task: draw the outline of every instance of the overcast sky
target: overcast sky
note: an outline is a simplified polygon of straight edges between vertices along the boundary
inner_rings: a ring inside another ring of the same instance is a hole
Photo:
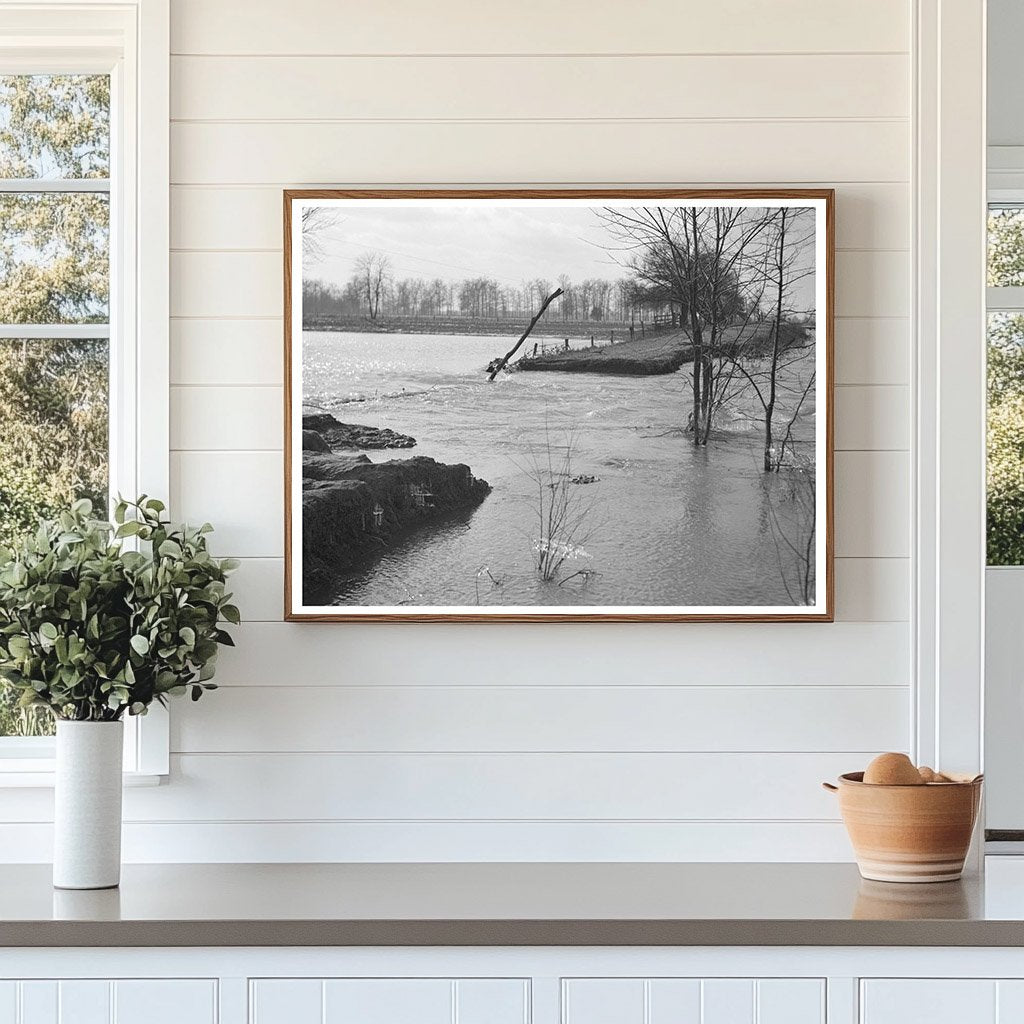
[[[626,274],[599,245],[609,240],[594,211],[586,208],[450,206],[443,207],[343,208],[337,210],[338,225],[321,234],[324,260],[306,263],[306,274],[340,284],[346,282],[354,273],[354,261],[368,250],[387,253],[394,278],[418,277],[454,280],[483,276],[514,286],[535,278],[555,279],[563,273],[578,281],[588,277],[616,278]]]
[[[631,275],[616,259],[625,261],[630,254],[619,249],[594,208],[585,207],[453,205],[418,207],[396,203],[383,206],[335,206],[333,224],[318,231],[316,251],[305,253],[304,276],[342,285],[352,278],[357,258],[369,251],[387,254],[393,280],[411,277],[460,281],[471,277],[487,277],[513,287],[538,278],[554,282],[564,273],[576,282],[593,277],[613,280]],[[802,281],[795,288],[800,304],[813,305],[813,281]],[[806,229],[813,223],[806,211],[802,217]]]

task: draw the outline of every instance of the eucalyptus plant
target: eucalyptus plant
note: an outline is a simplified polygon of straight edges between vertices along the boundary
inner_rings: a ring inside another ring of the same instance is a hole
[[[144,496],[135,501],[118,501],[113,524],[94,518],[89,500],[79,500],[53,520],[43,520],[11,549],[0,549],[0,677],[19,691],[22,707],[47,706],[57,718],[79,721],[117,721],[126,713],[145,714],[152,701],[165,705],[169,695],[189,694],[194,701],[211,688],[219,645],[234,645],[221,623],[239,623],[239,613],[226,590],[227,575],[239,565],[235,559],[215,559],[207,549],[208,523],[197,528],[171,524],[164,516],[165,506],[159,500]]]

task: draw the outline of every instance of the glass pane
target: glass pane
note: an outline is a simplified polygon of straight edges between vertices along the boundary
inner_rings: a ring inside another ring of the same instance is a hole
[[[41,517],[49,517],[78,497],[90,497],[99,516],[106,515],[108,480],[108,345],[106,340],[0,340],[0,544],[11,544]],[[49,715],[19,710],[15,694],[0,682],[0,735],[47,735],[51,729]]]
[[[110,127],[110,81],[107,75],[0,75],[0,178],[30,178],[45,179],[109,177]]]
[[[109,196],[101,193],[0,193],[0,224],[4,225],[0,241],[0,323],[26,324],[67,323],[102,323],[108,320],[109,282]]]
[[[988,316],[988,423],[987,446],[987,559],[989,565],[1024,565],[1024,314],[993,313]]]
[[[991,206],[988,212],[988,286],[995,287],[1024,286],[1024,206]]]

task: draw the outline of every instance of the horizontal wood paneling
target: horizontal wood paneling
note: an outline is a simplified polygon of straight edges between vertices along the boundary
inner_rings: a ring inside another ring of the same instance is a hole
[[[712,182],[746,184],[784,181],[905,182],[909,176],[908,124],[894,121],[750,121],[744,122],[617,122],[613,121],[378,123],[176,123],[171,126],[171,181],[175,184],[336,184],[368,182],[403,184],[497,182],[543,183],[644,182]]]
[[[655,0],[627,8],[615,0],[567,0],[555,11],[540,0],[526,0],[511,7],[482,7],[471,0],[446,0],[442,8],[426,6],[414,0],[393,0],[386,4],[353,7],[326,0],[296,0],[284,6],[276,0],[250,0],[241,12],[236,0],[174,0],[171,23],[172,53],[334,53],[338,54],[495,53],[834,52],[867,51],[907,51],[910,38],[909,6],[888,0],[848,0],[823,6],[819,0],[788,0],[784,9],[758,0],[720,0],[716,4],[681,5],[671,0]]]
[[[284,441],[283,391],[279,386],[206,386],[202,387],[171,387],[171,448],[177,450],[274,450],[283,451]]]
[[[173,316],[234,318],[245,316],[281,317],[283,305],[283,264],[279,253],[260,251],[190,251],[172,253],[171,312]],[[851,250],[836,253],[836,313],[843,317],[905,317],[909,314],[910,290],[910,260],[908,252]]]
[[[835,455],[835,549],[837,555],[845,556],[906,558],[910,556],[910,518],[911,512],[910,455],[902,452],[842,452]]]
[[[686,623],[670,624],[575,624],[567,628],[540,624],[364,624],[275,623],[246,623],[235,630],[239,647],[220,652],[217,678],[220,683],[279,687],[293,683],[340,685],[386,684],[449,685],[580,685],[714,685],[722,681],[738,685],[873,685],[906,686],[910,679],[909,632],[905,623],[769,624]],[[516,657],[496,656],[512,647]]]
[[[125,822],[396,821],[716,821],[838,820],[835,797],[821,789],[819,782],[865,765],[876,752],[859,750],[852,752],[798,753],[388,753],[172,754],[170,786],[127,788],[124,806]],[[28,822],[52,821],[53,791],[15,788],[4,820]]]
[[[174,185],[171,194],[171,244],[174,249],[228,250],[233,249],[282,249],[282,186],[221,186],[211,185]],[[856,249],[905,249],[909,247],[909,187],[905,184],[876,183],[843,185],[836,197],[837,247]],[[831,187],[832,181],[806,183],[795,187]],[[772,187],[786,187],[784,183]]]
[[[460,119],[534,120],[600,117],[622,119],[683,118],[714,119],[799,117],[820,119],[906,117],[909,100],[909,66],[904,54],[813,55],[544,57],[539,55],[442,57],[377,56],[317,57],[175,57],[171,66],[171,112],[173,120],[290,120],[300,108],[305,120]]]
[[[835,563],[836,619],[841,622],[904,621],[910,618],[910,585],[911,567],[909,558],[838,558]]]
[[[284,472],[282,452],[221,452],[212,453],[171,453],[171,512],[180,519],[192,522],[210,521],[217,526],[210,545],[218,552],[258,556],[283,556],[283,492]]]
[[[835,326],[835,375],[837,384],[893,385],[909,385],[912,347],[910,323],[907,318],[883,318],[856,317],[837,319]]]
[[[486,10],[468,0],[352,6],[325,0],[173,0],[172,249],[172,512],[216,524],[214,550],[246,557],[234,583],[246,620],[219,661],[220,691],[174,710],[171,784],[126,793],[125,857],[130,860],[847,860],[850,848],[834,803],[816,783],[865,764],[873,750],[908,744],[911,670],[909,388],[911,384],[910,2],[725,0],[715,4],[571,2],[555,11],[534,1]],[[837,187],[837,383],[836,410],[836,624],[424,625],[322,625],[281,623],[283,542],[281,188],[308,185],[461,184],[675,184]],[[0,862],[50,857],[52,792],[9,789],[0,806]]]
[[[172,385],[282,385],[284,357],[283,324],[280,319],[198,320],[172,320],[170,327],[170,379]]]
[[[171,387],[171,448],[177,450],[283,450],[283,396],[280,388],[257,386],[205,386],[201,387]],[[881,387],[848,386],[836,389],[836,450],[909,450],[909,389],[903,386]],[[358,421],[366,413],[353,409],[348,418]]]
[[[641,684],[609,687],[562,687],[554,683],[542,689],[531,687],[291,686],[287,698],[289,713],[281,715],[282,690],[263,687],[223,687],[207,700],[177,709],[171,741],[172,752],[503,752],[611,752],[842,751],[899,748],[908,732],[909,691],[894,687],[742,687],[719,684],[703,687],[646,687]],[[775,715],[779,706],[787,708],[784,716]]]
[[[836,617],[838,621],[855,622],[875,622],[904,621],[909,618],[909,594],[910,572],[909,560],[896,558],[841,558],[836,561]],[[231,579],[231,587],[246,622],[279,622],[283,614],[283,575],[284,563],[282,558],[244,558],[239,570]]]
[[[908,451],[910,446],[911,414],[911,396],[909,387],[898,385],[885,386],[841,386],[835,390],[835,449],[841,451],[866,451],[871,450]]]
[[[156,863],[338,862],[427,861],[450,862],[499,861],[703,861],[742,862],[771,860],[813,862],[850,860],[849,841],[841,821],[758,822],[737,821],[725,822],[488,822],[361,822],[345,821],[301,822],[277,821],[247,822],[129,822],[124,827],[123,852],[127,862]],[[53,825],[43,822],[0,824],[0,864],[51,861]]]
[[[742,753],[454,754],[450,753],[376,754],[174,755],[170,760],[175,786],[125,791],[126,820],[307,820],[642,819],[832,819],[838,815],[835,798],[817,784],[870,761],[872,751],[851,753],[746,754]]]
[[[211,521],[219,527],[212,544],[218,552],[243,557],[283,556],[283,456],[281,452],[173,451],[171,461],[171,492],[174,514],[185,520]],[[910,466],[908,453],[848,451],[835,454],[836,496],[835,551],[839,557],[909,557]]]

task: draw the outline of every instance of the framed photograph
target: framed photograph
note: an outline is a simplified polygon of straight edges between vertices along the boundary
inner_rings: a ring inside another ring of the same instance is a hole
[[[832,490],[834,207],[833,190],[286,191],[284,195],[286,396],[286,618],[294,620],[377,621],[610,621],[833,620]]]

